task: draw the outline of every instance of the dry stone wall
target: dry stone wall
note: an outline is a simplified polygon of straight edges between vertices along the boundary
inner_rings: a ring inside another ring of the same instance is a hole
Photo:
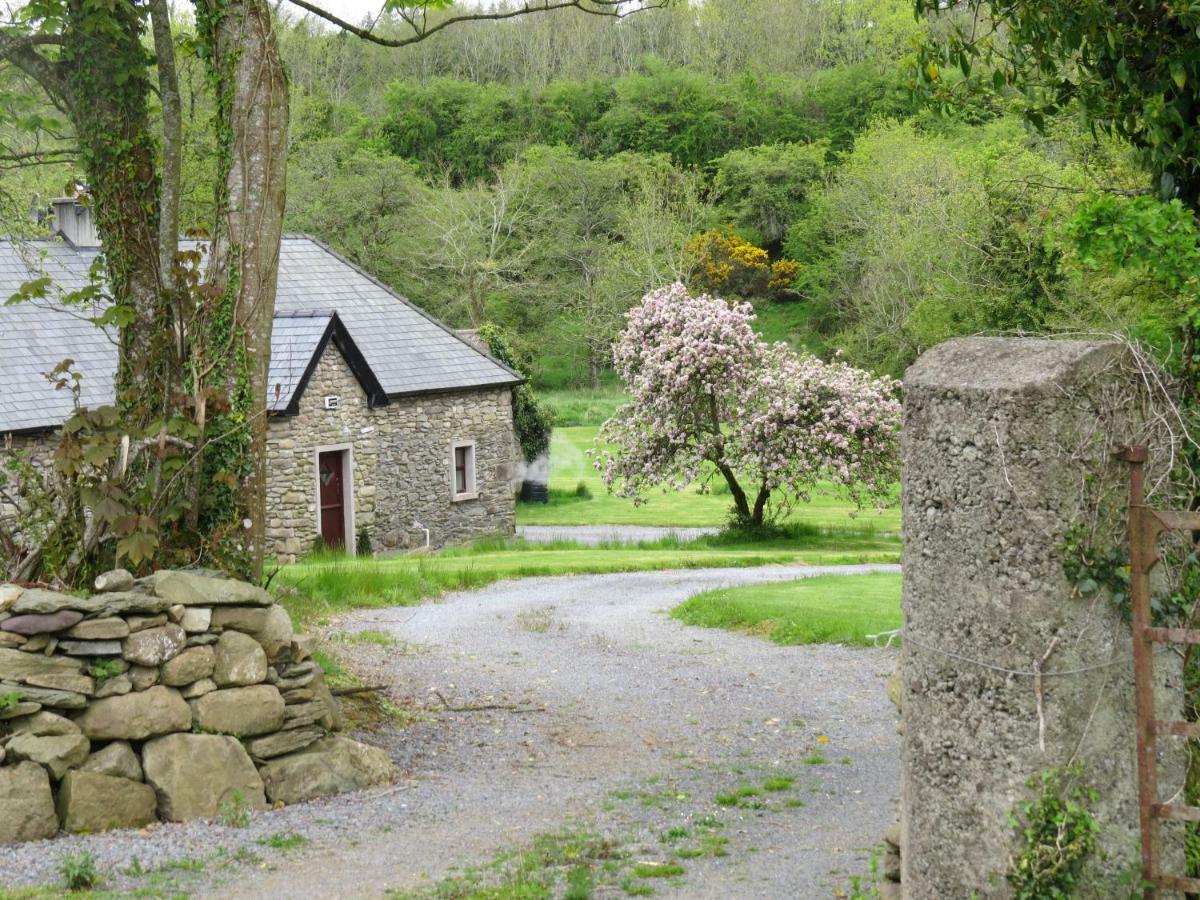
[[[1050,769],[1080,766],[1079,779],[1097,791],[1089,810],[1099,824],[1100,851],[1090,862],[1081,896],[1118,896],[1122,875],[1138,865],[1138,825],[1130,626],[1107,596],[1079,597],[1064,574],[1064,538],[1074,523],[1100,528],[1090,517],[1089,489],[1099,482],[1114,484],[1119,504],[1127,474],[1112,452],[1140,429],[1133,403],[1116,409],[1101,401],[1107,396],[1136,397],[1140,382],[1129,377],[1125,348],[1114,343],[968,338],[947,342],[924,355],[906,374],[902,488],[904,527],[904,638],[898,700],[902,706],[901,865],[904,897],[1011,897],[1006,874],[1021,846],[1010,816],[1036,794],[1029,781]],[[1177,689],[1160,691],[1162,717],[1180,719],[1177,664],[1164,657],[1158,669]],[[1166,792],[1183,786],[1182,758],[1165,747],[1159,774]]]
[[[337,735],[341,715],[304,636],[294,635],[288,613],[262,588],[205,573],[163,570],[143,580],[120,569],[100,576],[90,597],[74,596],[37,588],[0,583],[0,843],[53,837],[58,831],[89,832],[219,815],[224,805],[241,802],[252,808],[296,802],[391,780],[394,770],[386,753]]]

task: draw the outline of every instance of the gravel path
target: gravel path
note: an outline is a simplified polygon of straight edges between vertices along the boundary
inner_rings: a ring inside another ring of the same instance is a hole
[[[397,786],[254,815],[244,830],[202,822],[0,848],[0,884],[51,884],[63,854],[89,849],[116,889],[162,885],[199,895],[237,898],[378,897],[388,890],[426,886],[456,867],[486,862],[495,852],[527,843],[536,834],[583,827],[617,837],[636,860],[672,858],[658,837],[669,827],[693,827],[704,815],[720,818],[729,855],[685,860],[686,875],[656,884],[656,896],[692,898],[827,897],[867,869],[874,845],[893,818],[899,775],[894,713],[882,685],[895,664],[895,651],[821,646],[784,648],[750,636],[684,626],[664,613],[698,590],[837,572],[897,571],[897,566],[776,567],[529,579],[451,595],[438,603],[353,614],[335,623],[338,629],[385,631],[404,643],[390,646],[348,642],[338,653],[365,682],[390,684],[389,701],[416,713],[416,723],[363,737],[390,750],[403,773]],[[717,806],[715,797],[774,775],[793,776],[794,789],[769,796],[763,809]],[[457,705],[508,704],[545,711],[441,712],[437,691]],[[308,843],[288,852],[264,845],[276,834],[301,834]],[[166,867],[149,879],[116,875],[137,857],[143,868]],[[813,752],[826,757],[827,764],[805,764]]]
[[[615,542],[635,544],[641,541],[653,541],[671,537],[687,541],[719,533],[720,529],[711,527],[681,527],[677,528],[656,526],[605,525],[572,526],[566,525],[517,525],[517,535],[525,540],[536,543],[548,543],[565,540],[573,541],[589,546]]]

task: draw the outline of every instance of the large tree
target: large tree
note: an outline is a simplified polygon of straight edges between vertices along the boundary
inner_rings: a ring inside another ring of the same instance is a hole
[[[111,305],[103,320],[121,331],[116,393],[120,416],[85,422],[77,431],[81,441],[99,430],[98,447],[113,450],[113,431],[146,450],[130,467],[126,453],[105,461],[97,488],[114,479],[82,554],[72,554],[78,572],[86,557],[121,537],[120,552],[141,565],[163,551],[256,575],[262,569],[265,508],[261,469],[265,455],[265,387],[285,193],[288,111],[287,82],[266,0],[196,0],[197,48],[206,65],[215,102],[216,178],[204,273],[195,252],[178,253],[181,119],[173,37],[166,0],[29,0],[0,31],[0,62],[21,70],[64,113],[74,137],[104,245],[104,283]],[[632,10],[616,0],[559,0],[447,12],[449,0],[430,0],[414,5],[386,4],[402,27],[385,35],[349,23],[304,0],[291,3],[363,39],[394,47],[411,45],[461,21],[508,18],[565,7],[616,17]],[[19,567],[26,578],[38,570],[43,547],[33,547]],[[186,454],[190,464],[164,477],[164,461]],[[152,95],[161,97],[161,123],[155,120]]]
[[[1200,49],[1200,7],[1185,3],[1125,3],[1112,0],[952,0],[914,0],[918,14],[941,15],[948,26],[940,40],[927,46],[919,73],[935,93],[950,90],[944,72],[949,67],[970,76],[987,73],[999,89],[1008,83],[1026,95],[1026,115],[1033,125],[1041,129],[1055,112],[1075,106],[1091,127],[1120,137],[1140,150],[1154,178],[1153,189],[1165,200],[1177,199],[1196,216],[1200,216]],[[1171,360],[1187,386],[1192,405],[1200,408],[1200,314],[1189,297],[1176,323],[1175,338],[1182,351]]]
[[[614,361],[632,399],[601,430],[600,441],[614,446],[599,451],[596,464],[609,488],[640,503],[650,489],[663,484],[676,489],[723,479],[733,500],[736,525],[759,528],[823,486],[835,485],[859,501],[886,502],[898,477],[900,413],[896,382],[835,361],[827,363],[781,344],[767,345],[753,329],[755,316],[749,304],[735,304],[707,295],[691,296],[681,283],[649,293],[628,315],[628,324],[614,348]]]

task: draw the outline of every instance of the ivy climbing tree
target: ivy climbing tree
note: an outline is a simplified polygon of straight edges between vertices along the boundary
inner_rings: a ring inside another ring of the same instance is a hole
[[[181,119],[173,37],[166,0],[28,0],[0,30],[0,65],[14,66],[30,77],[68,118],[105,251],[96,286],[66,301],[102,299],[96,324],[119,329],[115,415],[79,409],[68,425],[72,455],[87,461],[93,476],[78,503],[58,503],[36,542],[6,552],[10,577],[77,579],[115,556],[140,568],[166,561],[202,562],[252,577],[261,573],[264,555],[266,382],[284,208],[288,117],[287,83],[266,0],[194,0],[197,50],[206,64],[217,111],[213,123],[219,160],[213,186],[215,215],[200,250],[178,248]],[[508,18],[566,7],[617,18],[646,7],[613,0],[565,0],[453,11],[450,0],[384,4],[403,27],[385,36],[353,25],[304,0],[289,2],[365,40],[396,47],[411,45],[461,21]],[[36,278],[21,293],[46,296],[53,287]],[[68,388],[80,375],[65,369],[54,375]],[[152,116],[152,93],[161,102],[161,124]],[[59,475],[70,480],[74,464],[64,462]]]

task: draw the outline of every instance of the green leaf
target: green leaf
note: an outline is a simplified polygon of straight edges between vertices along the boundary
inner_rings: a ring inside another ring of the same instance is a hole
[[[1170,70],[1171,76],[1177,87],[1181,90],[1185,87],[1187,80],[1187,74],[1183,62],[1177,59],[1170,62]]]

